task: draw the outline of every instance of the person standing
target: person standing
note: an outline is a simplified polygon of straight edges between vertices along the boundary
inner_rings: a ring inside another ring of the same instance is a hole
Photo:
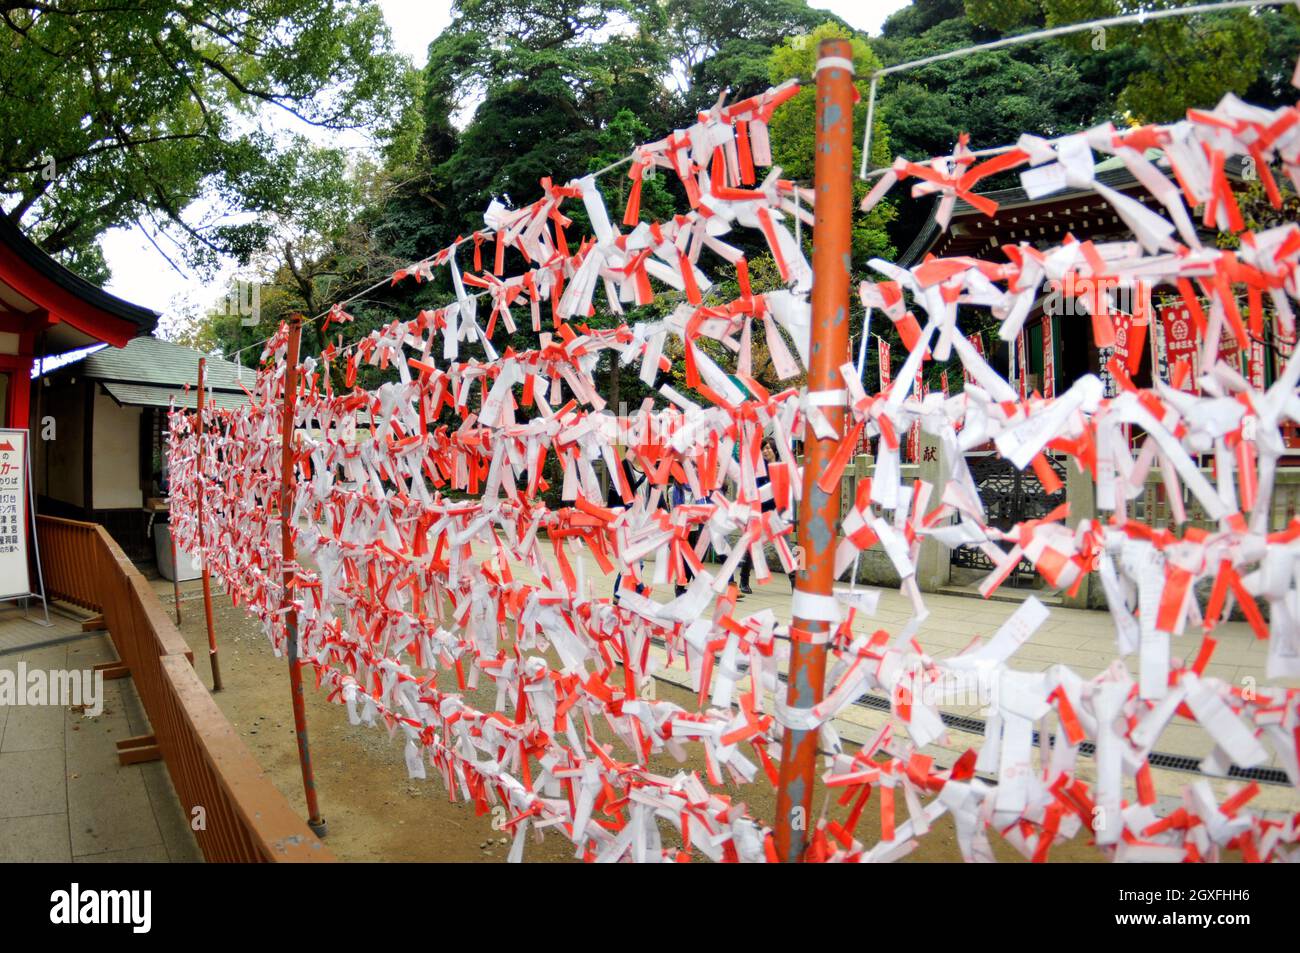
[[[763,441],[761,451],[764,462],[763,473],[756,476],[756,484],[759,490],[770,483],[767,467],[777,462],[777,455],[775,446],[769,438]],[[739,590],[741,594],[753,594],[750,584],[753,567],[752,550],[747,550],[739,566],[740,584]],[[769,498],[761,503],[761,513],[775,510],[776,505],[774,499]],[[794,583],[794,572],[787,574],[793,589]]]
[[[681,483],[673,483],[669,489],[670,512],[680,506],[690,505],[692,501],[687,486]],[[685,576],[685,583],[676,583],[674,589],[676,597],[684,594],[695,573],[689,561],[683,558],[683,569]],[[686,545],[694,547],[698,539],[700,527],[696,526],[693,530],[688,528]]]
[[[636,463],[634,456],[630,450],[627,455],[618,455],[619,465],[634,500],[645,481],[645,475]],[[633,504],[624,501],[620,488],[617,474],[611,473],[609,477],[606,501],[607,508],[618,511],[630,509]],[[618,605],[623,572],[621,568],[616,575],[613,588],[613,604]],[[638,579],[634,588],[638,595],[645,594],[646,586]],[[638,564],[638,576],[643,562]]]

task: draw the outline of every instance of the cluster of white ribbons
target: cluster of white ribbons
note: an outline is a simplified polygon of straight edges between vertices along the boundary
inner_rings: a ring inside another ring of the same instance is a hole
[[[1034,860],[1085,828],[1115,860],[1281,859],[1295,853],[1297,823],[1250,810],[1254,784],[1219,800],[1206,780],[1184,787],[1179,807],[1158,804],[1149,759],[1162,730],[1177,718],[1195,720],[1215,742],[1205,773],[1276,762],[1299,785],[1300,691],[1230,685],[1205,674],[1216,626],[1237,606],[1269,645],[1268,678],[1300,677],[1300,524],[1268,525],[1283,423],[1300,420],[1296,361],[1262,392],[1217,357],[1219,333],[1256,334],[1265,318],[1291,336],[1300,235],[1295,223],[1243,238],[1237,254],[1201,245],[1183,204],[1205,206],[1205,224],[1241,232],[1224,162],[1241,155],[1297,176],[1297,109],[1257,110],[1231,99],[1173,126],[1095,130],[1053,145],[1027,136],[1010,156],[976,167],[963,139],[954,156],[919,165],[900,160],[867,203],[910,174],[951,209],[983,177],[1020,166],[1027,191],[1095,187],[1134,230],[1136,242],[1011,248],[1008,261],[929,260],[909,269],[873,260],[884,280],[863,284],[862,302],[894,320],[910,352],[890,391],[868,395],[851,363],[841,373],[853,432],[880,439],[876,469],[848,510],[836,558],[837,575],[877,544],[896,568],[915,614],[899,631],[855,632],[854,622],[875,612],[879,592],[846,588],[829,600],[797,595],[799,615],[833,622],[826,699],[812,710],[786,708],[779,673],[791,632],[770,610],[740,614],[729,578],[747,551],[766,582],[770,546],[784,571],[793,570],[792,523],[804,482],[792,443],[805,431],[837,439],[823,412],[827,395],[765,388],[752,374],[751,337],[760,323],[779,379],[794,379],[808,361],[811,269],[784,223],[812,205],[812,194],[753,166],[771,164],[765,123],[795,85],[701,114],[696,125],[634,151],[625,231],[615,226],[591,177],[558,187],[545,179],[539,201],[516,211],[493,202],[467,271],[455,245],[393,277],[430,278],[432,267],[450,267],[457,301],[371,332],[346,359],[347,391],[333,390],[334,350],[302,362],[294,408],[292,512],[278,512],[287,331],[271,339],[246,408],[171,415],[172,516],[180,546],[199,549],[195,501],[205,498],[202,559],[282,650],[287,605],[299,615],[300,656],[351,719],[402,734],[410,775],[438,774],[452,797],[505,808],[518,861],[528,832],[555,831],[589,861],[772,860],[771,832],[722,786],[774,778],[782,725],[819,731],[826,757],[825,786],[840,793],[848,814],[815,820],[810,860],[883,861],[906,856],[943,813],[952,813],[964,859],[990,860],[989,830]],[[961,333],[960,308],[988,307],[1014,341],[1043,281],[1089,280],[1086,306],[1100,347],[1113,335],[1116,289],[1175,287],[1206,321],[1198,393],[1133,387],[1119,366],[1120,395],[1108,400],[1091,374],[1054,399],[1021,398]],[[1095,572],[1106,595],[1121,660],[1091,679],[1058,665],[1036,672],[1011,667],[1017,649],[1045,623],[1050,610],[1031,598],[991,637],[943,660],[926,654],[917,635],[928,614],[914,568],[923,540],[981,547],[997,567],[982,587],[991,593],[1024,558],[1053,586],[1069,590]],[[989,525],[962,451],[989,442],[1017,467],[1041,469],[1046,452],[1067,453],[1095,480],[1100,518],[1067,525],[1063,511],[1001,531]],[[593,376],[604,351],[653,385],[681,352],[690,395],[660,383],[662,402],[616,418]],[[1152,467],[1159,467],[1180,524],[1185,490],[1216,527],[1205,532],[1143,525],[1128,510]],[[944,767],[923,749],[948,740],[941,708],[975,692],[988,714],[983,745]],[[844,750],[834,717],[872,690],[889,694],[891,721],[855,753]],[[902,485],[898,439],[916,422],[944,447],[942,482]],[[639,186],[652,166],[678,175],[691,208],[667,223],[638,220]],[[599,331],[584,325],[599,290],[610,313],[651,301],[657,285],[682,299],[664,318]],[[1092,179],[1092,150],[1115,153],[1168,212],[1170,219]],[[722,239],[736,228],[753,230],[775,260],[786,288],[754,295],[742,249]],[[958,358],[970,383],[957,395],[908,393],[922,362]],[[537,349],[499,353],[491,338],[526,299]],[[699,699],[692,708],[655,698],[654,677],[681,658]],[[743,294],[733,303],[706,303],[712,258],[735,266]],[[571,248],[564,202],[581,200],[595,234]],[[624,576],[618,604],[587,573],[583,555]],[[656,755],[703,756],[704,771],[654,772],[647,765]],[[871,791],[879,789],[880,837],[871,844],[857,828]],[[360,362],[396,371],[374,391],[353,386]],[[812,479],[828,491],[839,482],[852,447]],[[1205,639],[1190,665],[1174,647],[1199,628]],[[668,602],[634,590],[634,582],[686,590]],[[282,514],[297,540],[293,564],[280,557]],[[623,451],[647,476],[634,490],[619,463]],[[598,469],[603,465],[623,505],[607,507]],[[672,485],[686,485],[691,503],[662,507]],[[502,274],[507,250],[529,263],[521,275]],[[1242,283],[1255,292],[1244,315],[1232,293]],[[1216,479],[1203,476],[1194,454],[1214,455]],[[467,284],[491,297],[484,323]],[[545,505],[549,461],[561,504]],[[1162,149],[1177,184],[1145,154]],[[1125,435],[1135,426],[1146,435],[1134,454]],[[760,454],[765,434],[776,446],[775,464]],[[710,546],[725,562],[710,569],[701,560]],[[477,341],[486,361],[460,352]]]

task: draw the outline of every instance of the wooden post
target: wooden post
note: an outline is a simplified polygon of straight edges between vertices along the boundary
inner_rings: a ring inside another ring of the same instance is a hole
[[[198,366],[197,425],[197,457],[196,468],[199,479],[196,505],[197,525],[196,535],[201,564],[203,596],[209,647],[209,655],[214,691],[221,691],[222,685],[214,628],[209,569],[204,551],[204,443],[205,377],[206,359],[201,357]]]

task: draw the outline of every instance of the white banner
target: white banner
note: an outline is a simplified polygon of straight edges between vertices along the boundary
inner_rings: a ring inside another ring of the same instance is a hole
[[[28,523],[26,509],[28,494],[27,440],[29,432],[25,429],[0,429],[0,600],[24,596],[31,593],[27,548]]]

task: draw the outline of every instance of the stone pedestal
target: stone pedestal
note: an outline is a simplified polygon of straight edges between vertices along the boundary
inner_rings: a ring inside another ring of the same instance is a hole
[[[1066,522],[1072,530],[1082,521],[1097,518],[1095,487],[1091,474],[1086,471],[1080,471],[1072,457],[1066,459],[1066,498],[1070,509]],[[1072,597],[1066,590],[1062,592],[1063,603],[1066,607],[1083,609],[1100,607],[1104,598],[1099,581],[1095,583],[1090,572]]]
[[[947,546],[929,537],[923,537],[918,554],[916,571],[918,588],[924,592],[933,592],[949,583],[951,576],[951,551]],[[945,485],[944,470],[944,451],[937,437],[922,431],[920,443],[922,454],[919,470],[919,479],[930,484],[933,488],[931,498],[927,505],[927,510],[933,509],[938,503],[937,495],[942,493]]]

